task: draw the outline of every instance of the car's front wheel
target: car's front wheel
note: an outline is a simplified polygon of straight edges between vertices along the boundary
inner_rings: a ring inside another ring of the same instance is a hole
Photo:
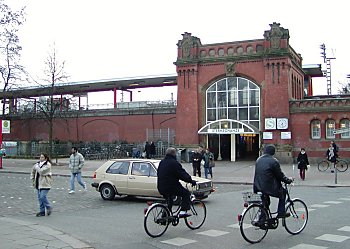
[[[113,187],[109,184],[103,184],[100,189],[100,193],[102,198],[105,200],[113,200],[115,197],[115,191]]]

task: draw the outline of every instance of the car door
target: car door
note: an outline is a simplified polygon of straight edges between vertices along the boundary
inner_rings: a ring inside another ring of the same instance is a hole
[[[130,162],[124,161],[115,161],[106,171],[105,180],[107,180],[113,183],[117,190],[118,194],[125,194],[127,191],[128,175]]]
[[[159,196],[159,194],[157,188],[157,174],[153,166],[150,162],[133,162],[131,166],[131,174],[129,175],[128,182],[128,191],[130,195],[147,196]]]

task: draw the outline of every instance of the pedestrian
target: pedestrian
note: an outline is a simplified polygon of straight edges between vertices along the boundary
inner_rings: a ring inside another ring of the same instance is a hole
[[[196,149],[192,154],[191,159],[191,161],[193,169],[193,176],[196,176],[197,173],[200,178],[201,176],[201,162],[203,159],[203,157],[199,150],[200,149]]]
[[[300,175],[300,178],[303,180],[305,180],[305,173],[309,166],[310,166],[309,163],[307,154],[304,148],[301,148],[301,151],[300,151],[297,159],[298,167]]]
[[[70,157],[69,163],[69,167],[71,171],[70,182],[70,189],[69,194],[71,194],[75,193],[75,188],[74,184],[75,178],[76,177],[78,182],[84,189],[84,191],[87,191],[87,188],[86,183],[82,182],[81,176],[81,172],[82,168],[84,165],[84,158],[82,154],[78,152],[78,151],[77,147],[72,147],[71,151],[72,153]]]
[[[153,141],[152,141],[150,145],[150,158],[153,158],[154,160],[156,153],[156,147]]]
[[[146,153],[145,157],[148,159],[150,159],[150,155],[151,151],[150,143],[147,141],[146,140],[144,151]]]
[[[214,161],[214,156],[212,152],[210,152],[209,148],[206,148],[204,154],[204,168],[205,178],[208,178],[208,174],[212,175],[211,176],[211,178],[213,178],[212,165],[212,164]]]
[[[35,215],[38,217],[45,216],[45,210],[48,217],[52,212],[52,207],[49,202],[47,198],[47,195],[52,186],[51,162],[48,155],[44,153],[41,153],[39,161],[33,166],[31,174],[31,178],[33,183],[33,187],[38,190],[37,191],[37,195],[39,203],[39,212]]]
[[[277,216],[276,218],[285,218],[290,216],[290,213],[286,213],[285,206],[286,202],[285,202],[287,190],[283,188],[281,182],[288,184],[292,183],[292,179],[286,177],[282,171],[278,160],[274,157],[275,153],[275,145],[267,145],[264,149],[264,154],[256,160],[255,169],[254,181],[253,188],[254,193],[261,192],[263,201],[265,206],[269,207],[270,203],[270,196],[274,197],[279,198]],[[259,220],[267,218],[262,216],[259,217]]]
[[[333,145],[332,141],[326,153],[327,160],[331,162],[331,164],[332,162],[335,168],[335,164],[338,156],[334,146]]]

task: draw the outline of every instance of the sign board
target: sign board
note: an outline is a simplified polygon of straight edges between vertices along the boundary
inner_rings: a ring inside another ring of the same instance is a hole
[[[9,134],[10,132],[10,121],[8,120],[2,120],[2,134]]]
[[[337,129],[333,131],[333,134],[339,134],[346,133],[350,132],[350,128],[347,128],[343,129]]]
[[[291,132],[281,132],[281,139],[291,139]]]
[[[236,134],[240,133],[244,133],[244,129],[242,128],[233,128],[231,129],[208,129],[208,133],[219,134],[231,134],[235,133]]]
[[[263,139],[273,139],[273,133],[271,132],[263,132]]]
[[[276,118],[265,118],[265,129],[267,130],[276,129]]]

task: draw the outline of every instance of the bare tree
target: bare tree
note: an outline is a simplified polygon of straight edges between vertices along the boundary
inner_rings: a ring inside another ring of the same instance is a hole
[[[20,65],[20,53],[22,49],[19,43],[18,30],[25,20],[25,7],[17,11],[13,11],[9,6],[5,4],[3,0],[0,0],[0,71],[1,77],[2,91],[5,92],[11,89],[11,87],[19,83],[25,79],[26,73],[23,66]],[[3,116],[5,114],[6,102],[5,96],[3,100],[2,112]]]
[[[65,82],[69,78],[66,74],[64,70],[65,66],[65,61],[60,62],[57,57],[57,51],[54,44],[46,59],[45,64],[44,74],[45,78],[43,80],[49,84],[49,94],[47,99],[43,99],[39,100],[38,105],[38,109],[43,116],[45,121],[48,125],[49,143],[49,153],[51,157],[53,153],[53,122],[55,117],[60,116],[56,113],[58,113],[60,106],[60,102],[57,102],[54,97],[55,89],[56,85],[61,82]]]

